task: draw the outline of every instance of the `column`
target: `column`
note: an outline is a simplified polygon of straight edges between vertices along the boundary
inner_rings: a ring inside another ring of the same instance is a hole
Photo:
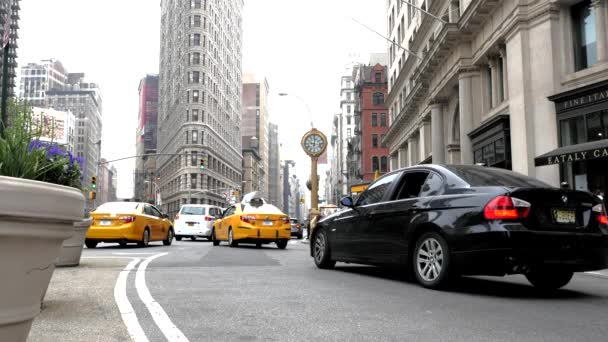
[[[506,48],[503,44],[499,48],[499,53],[501,58],[502,64],[503,79],[502,80],[503,84],[502,89],[503,87],[502,99],[503,101],[508,99],[508,78],[507,57]]]
[[[431,125],[432,147],[432,158],[434,164],[446,164],[445,155],[444,125],[443,118],[443,102],[439,101],[435,101],[431,103]]]
[[[398,151],[398,167],[401,168],[408,166],[407,159],[407,148],[405,148],[402,146],[401,146]]]
[[[491,81],[492,85],[491,92],[491,107],[494,108],[500,103],[499,92],[500,87],[499,84],[499,77],[498,62],[497,58],[491,57],[489,60],[489,65],[491,73]]]
[[[463,69],[459,75],[459,104],[460,126],[460,139],[461,163],[467,165],[473,164],[473,158],[472,145],[468,133],[472,131],[473,127],[473,109],[472,86],[472,72],[478,71],[475,69]]]
[[[408,158],[408,162],[407,166],[412,166],[417,164],[418,163],[416,154],[416,142],[414,137],[410,137],[409,139],[408,137],[408,155],[407,153]]]
[[[597,55],[598,63],[604,62],[608,62],[608,34],[606,31],[608,27],[606,20],[607,16],[607,9],[606,0],[594,0],[593,4],[595,8],[596,28],[597,46]]]
[[[424,161],[429,155],[431,151],[431,122],[425,119],[419,129],[419,144],[418,148],[419,152],[419,162]]]

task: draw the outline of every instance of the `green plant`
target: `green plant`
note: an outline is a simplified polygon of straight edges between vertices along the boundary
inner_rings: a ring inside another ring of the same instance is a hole
[[[81,188],[81,178],[82,160],[73,156],[69,151],[65,151],[58,145],[52,142],[44,142],[40,140],[42,136],[47,134],[41,125],[37,125],[33,122],[31,108],[25,104],[12,102],[9,106],[9,122],[0,140],[0,175],[41,181],[78,188]]]

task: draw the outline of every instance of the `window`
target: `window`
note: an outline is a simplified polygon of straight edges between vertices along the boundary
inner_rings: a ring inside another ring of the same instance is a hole
[[[199,34],[193,34],[191,37],[191,46],[200,46],[201,40],[201,35]]]
[[[394,181],[399,177],[401,173],[394,173],[385,176],[379,179],[368,187],[359,197],[357,201],[357,206],[362,205],[366,205],[381,202],[385,196],[385,193],[389,190],[392,183]],[[377,157],[373,157],[377,159]]]
[[[351,93],[349,92],[347,93],[346,94],[346,98],[349,102],[351,99]]]
[[[352,133],[351,128],[347,128],[347,136],[349,139],[352,135]]]
[[[157,217],[160,218],[162,217],[162,215],[160,211],[155,207],[151,206],[150,208],[152,212],[152,215]]]
[[[197,122],[199,118],[198,117],[198,109],[193,109],[192,112],[192,121]]]
[[[192,130],[192,142],[193,144],[197,144],[198,142],[198,131],[194,130],[193,132]]]
[[[186,144],[189,144],[189,132],[187,131],[185,132],[186,140]]]
[[[192,27],[201,27],[201,16],[199,15],[193,15],[195,16],[191,16],[191,20],[190,25]]]
[[[388,161],[386,156],[382,156],[380,160],[380,172],[382,173],[386,173],[388,169]]]
[[[349,105],[347,105],[347,114],[350,114],[351,112],[351,106]]]
[[[194,90],[193,92],[192,90],[192,102],[194,103],[198,103],[199,101],[199,92],[198,90]]]
[[[444,185],[443,180],[440,175],[430,172],[421,190],[420,197],[436,196],[442,194]]]
[[[373,104],[376,105],[380,105],[384,104],[384,94],[382,93],[374,93],[373,96]]]
[[[351,116],[347,116],[347,124],[350,125],[351,123]]]
[[[191,64],[194,65],[199,65],[200,63],[200,53],[196,52],[191,54]]]
[[[189,118],[189,110],[186,110],[186,121],[187,123],[190,119]]]
[[[200,83],[200,72],[198,71],[194,71],[190,73],[190,82],[193,83],[197,84]]]
[[[402,179],[399,187],[400,189],[396,198],[398,200],[419,197],[424,184],[429,174],[428,172],[424,171],[417,171],[415,172],[410,172],[406,173]]]
[[[196,151],[192,151],[191,154],[191,166],[195,167],[196,165],[197,167],[198,159],[198,152]]]
[[[375,75],[375,82],[377,83],[381,83],[382,81],[382,73],[380,72],[376,72]]]
[[[386,113],[381,113],[380,118],[380,126],[382,127],[386,127],[387,125],[387,117]]]
[[[379,171],[379,161],[378,157],[374,156],[373,158],[372,156],[372,171],[374,172]]]
[[[197,174],[190,174],[191,186],[192,189],[196,189],[197,187]]]
[[[372,137],[372,147],[374,148],[378,148],[378,136],[377,134],[373,134]]]
[[[201,0],[191,0],[191,9],[200,9],[201,7]]]
[[[371,121],[372,127],[377,127],[378,125],[378,114],[376,113],[372,113],[372,117]]]
[[[575,71],[577,71],[585,69],[593,65],[597,62],[597,49],[595,9],[590,0],[585,0],[571,7],[571,11],[573,27]]]

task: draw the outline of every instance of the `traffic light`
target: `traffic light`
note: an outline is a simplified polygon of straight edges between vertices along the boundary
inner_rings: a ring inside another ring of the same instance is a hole
[[[95,191],[97,187],[97,178],[96,176],[92,176],[91,181],[91,190],[92,188],[94,192]]]
[[[200,163],[199,168],[202,170],[206,169],[205,168],[204,163],[204,159],[200,159]]]

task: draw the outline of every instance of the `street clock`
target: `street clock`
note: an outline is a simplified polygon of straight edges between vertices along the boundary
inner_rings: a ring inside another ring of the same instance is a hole
[[[314,158],[318,157],[324,153],[327,147],[327,139],[325,135],[321,132],[314,128],[303,136],[301,141],[301,145],[304,150],[310,157]]]

